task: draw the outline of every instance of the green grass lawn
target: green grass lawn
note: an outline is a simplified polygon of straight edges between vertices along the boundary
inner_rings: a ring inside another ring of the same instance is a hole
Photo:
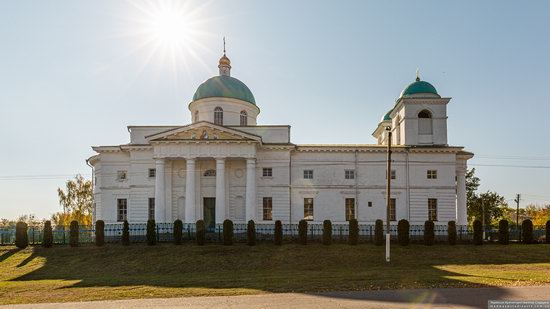
[[[241,244],[230,246],[211,244],[201,247],[190,244],[179,246],[164,244],[152,247],[137,243],[127,247],[119,245],[108,245],[104,247],[86,246],[77,248],[63,247],[45,248],[37,247],[18,250],[13,247],[0,247],[0,304],[72,301],[110,299],[186,296],[253,294],[271,292],[315,292],[331,290],[358,290],[404,288],[497,286],[550,284],[550,245],[525,245],[515,244],[504,246],[495,244],[482,246],[464,245],[450,246],[442,244],[431,247],[418,244],[406,247],[392,246],[392,263],[386,263],[384,259],[384,248],[368,244],[353,246],[338,244],[327,246],[312,244],[306,246],[287,244],[279,247],[266,243],[251,247]]]

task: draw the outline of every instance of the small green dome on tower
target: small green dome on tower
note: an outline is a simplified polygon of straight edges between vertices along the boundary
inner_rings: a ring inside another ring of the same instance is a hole
[[[420,79],[417,74],[416,81],[410,84],[401,92],[400,97],[401,98],[406,98],[416,96],[419,94],[430,94],[430,97],[433,97],[433,95],[439,97],[439,93],[438,95],[436,88],[433,85],[428,82],[420,80]]]
[[[232,98],[242,100],[250,103],[256,105],[254,96],[248,87],[244,83],[237,79],[226,75],[221,75],[210,78],[201,84],[196,91],[193,97],[193,101],[205,98],[214,97],[221,97]]]

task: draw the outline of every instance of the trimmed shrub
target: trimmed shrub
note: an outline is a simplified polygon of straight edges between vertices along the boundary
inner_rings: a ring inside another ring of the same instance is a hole
[[[483,230],[482,223],[480,220],[475,220],[473,223],[473,231],[474,229],[473,241],[474,245],[482,245],[483,243],[483,233],[482,228]]]
[[[96,246],[103,246],[104,244],[104,221],[102,220],[98,220],[97,222],[96,220],[95,233],[95,242]]]
[[[156,245],[157,240],[156,229],[156,224],[155,220],[148,220],[147,223],[146,236],[147,244],[150,246]]]
[[[28,245],[28,225],[24,222],[17,222],[16,226],[15,243],[16,246],[21,249],[26,248]]]
[[[359,236],[359,229],[358,220],[356,219],[351,219],[349,222],[349,230],[348,241],[350,245],[356,245],[358,244]]]
[[[233,237],[234,233],[233,228],[233,223],[231,220],[227,219],[223,221],[223,244],[227,246],[228,245],[232,245],[233,243]]]
[[[330,245],[332,241],[332,224],[330,220],[324,220],[323,225],[323,244],[326,245]]]
[[[126,219],[123,223],[123,228],[121,242],[122,240],[122,245],[126,246],[130,245],[130,239],[129,228],[129,224],[127,220]]]
[[[303,245],[306,245],[307,243],[307,229],[308,225],[306,220],[303,219],[299,221],[299,227],[298,225],[299,233],[299,243]]]
[[[255,223],[253,220],[249,220],[247,226],[247,245],[252,246],[256,245],[256,234]]]
[[[379,246],[383,245],[384,241],[384,236],[383,221],[379,219],[375,221],[375,237],[374,241],[375,245]]]
[[[398,243],[403,246],[407,246],[409,244],[410,240],[409,232],[410,228],[410,225],[408,221],[404,219],[403,219],[398,222]]]
[[[205,224],[203,220],[198,220],[196,223],[196,243],[201,246],[205,244],[206,234],[206,228]]]
[[[69,243],[71,247],[77,247],[79,244],[79,226],[78,221],[74,220],[70,223],[70,232]]]
[[[282,223],[280,220],[276,220],[275,223],[275,230],[274,241],[275,245],[279,246],[282,245],[283,235]]]
[[[447,234],[448,240],[449,245],[456,245],[457,237],[457,233],[456,222],[454,221],[449,221],[448,224]]]
[[[522,222],[522,242],[526,244],[529,244],[534,243],[533,232],[533,224],[531,220],[527,219]]]
[[[546,223],[545,228],[545,240],[546,244],[550,244],[550,221],[549,219]]]
[[[44,225],[43,236],[42,245],[47,248],[48,248],[52,247],[53,243],[53,235],[51,221],[47,220],[49,221],[45,221]]]
[[[178,219],[174,221],[173,232],[173,240],[175,245],[180,245],[182,244],[183,230],[183,222],[180,220]]]
[[[424,226],[424,241],[425,245],[430,246],[434,245],[435,241],[435,235],[434,230],[435,226],[433,221],[430,220],[426,220]]]
[[[498,242],[503,245],[508,245],[509,243],[509,223],[507,220],[503,219],[502,218],[499,222],[499,235]]]

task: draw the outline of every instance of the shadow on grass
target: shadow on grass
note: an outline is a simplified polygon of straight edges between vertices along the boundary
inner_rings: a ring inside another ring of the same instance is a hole
[[[489,287],[518,280],[497,270],[487,273],[487,265],[502,265],[503,270],[514,265],[538,263],[549,263],[548,252],[550,246],[538,245],[512,245],[508,246],[490,245],[478,247],[471,245],[448,246],[443,244],[430,247],[417,244],[405,247],[392,246],[392,261],[388,264],[384,259],[384,247],[369,245],[350,246],[343,244],[325,246],[316,243],[306,246],[288,244],[278,247],[267,242],[253,247],[242,244],[227,246],[212,244],[201,247],[190,244],[179,246],[164,244],[152,247],[137,243],[127,247],[119,245],[108,245],[104,247],[85,246],[77,248],[57,247],[49,249],[38,247],[21,263],[21,267],[31,263],[35,257],[41,257],[45,263],[40,267],[10,281],[47,280],[77,280],[78,283],[60,288],[69,292],[75,288],[145,286],[155,288],[183,288],[204,289],[201,295],[208,295],[208,290],[239,289],[252,291],[309,293],[330,292],[320,295],[331,297],[388,301],[440,304],[452,303],[479,307],[471,299],[459,296],[450,298],[437,290],[424,291],[420,298],[418,294],[395,291],[368,293],[333,293],[329,291],[363,291],[367,290],[454,287]],[[450,266],[464,266],[473,265],[469,273],[444,270]],[[505,289],[491,289],[492,300],[507,296]],[[529,280],[526,272],[519,280]],[[17,251],[3,254],[15,255]]]

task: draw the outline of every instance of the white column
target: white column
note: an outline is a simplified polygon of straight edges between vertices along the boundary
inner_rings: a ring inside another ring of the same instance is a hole
[[[465,180],[466,167],[461,167],[457,169],[456,174],[457,172],[457,205],[456,209],[457,215],[457,225],[467,225],[468,221],[467,220],[467,208],[466,185],[466,178]]]
[[[196,214],[195,189],[195,174],[196,176],[195,167],[195,158],[186,158],[186,182],[185,205],[185,223],[196,223],[195,213]]]
[[[256,184],[255,159],[250,157],[247,161],[246,189],[246,221],[252,220],[256,220]]]
[[[226,219],[225,208],[225,158],[216,158],[216,186],[215,217],[216,223],[222,223]]]
[[[157,159],[155,162],[156,169],[155,180],[155,220],[157,223],[166,221],[165,214],[166,214],[165,199],[165,159]]]

